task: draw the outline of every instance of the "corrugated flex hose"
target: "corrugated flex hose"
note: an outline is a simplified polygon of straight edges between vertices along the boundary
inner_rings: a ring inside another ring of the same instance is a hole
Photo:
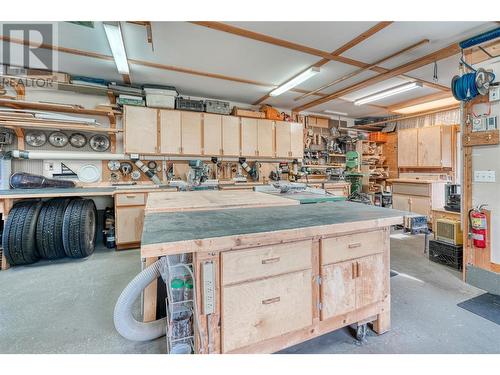
[[[135,341],[149,341],[165,335],[167,323],[165,318],[146,323],[137,321],[134,317],[132,313],[133,304],[140,296],[143,290],[152,282],[160,276],[160,261],[156,261],[141,272],[128,284],[119,297],[116,303],[114,311],[114,324],[116,329],[124,338]]]

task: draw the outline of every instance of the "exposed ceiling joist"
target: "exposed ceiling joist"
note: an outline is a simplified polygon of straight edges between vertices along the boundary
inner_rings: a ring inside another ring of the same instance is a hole
[[[255,32],[245,29],[226,24],[221,22],[199,21],[192,21],[191,23],[201,26],[224,32],[255,40],[304,53],[321,57],[328,61],[339,61],[338,55],[304,45],[273,37],[268,35]],[[378,27],[372,27],[373,31],[367,31],[351,41],[350,42],[350,46],[346,45],[342,46],[339,50],[343,49],[341,53],[359,43],[388,25],[392,22],[380,22]]]
[[[393,22],[379,22],[374,26],[343,45],[332,52],[331,55],[336,57],[341,58],[340,54],[352,48],[376,33],[389,25]],[[328,63],[331,60],[323,58],[308,68],[316,67],[318,68]],[[268,99],[271,95],[268,93],[260,98],[252,104],[257,105]],[[362,64],[364,63],[358,62]]]
[[[144,66],[159,69],[193,75],[228,81],[239,83],[271,88],[276,87],[278,85],[268,83],[220,74],[207,72],[181,67],[134,59],[128,59],[129,64]],[[0,35],[0,40],[4,42],[17,44],[46,49],[51,49],[58,52],[87,57],[110,61],[114,61],[112,56],[99,53],[90,52],[76,49],[57,46],[45,43],[40,45],[30,41],[21,39],[13,38],[8,36]],[[292,91],[302,94],[308,91],[296,88],[291,90]],[[322,97],[327,95],[326,94],[319,93],[314,95]]]
[[[293,111],[298,112],[330,101],[337,98],[375,84],[406,73],[439,60],[452,56],[459,53],[460,49],[457,43],[454,43],[446,47],[417,59],[389,70],[386,72],[357,83],[347,88],[335,92],[326,96],[326,97],[315,100],[300,106],[293,109]]]
[[[428,39],[424,39],[420,41],[396,52],[377,61],[363,68],[360,68],[337,79],[314,90],[310,91],[303,95],[294,99],[296,101],[304,98],[319,92],[334,85],[344,81],[353,77],[367,70],[371,69],[375,67],[379,64],[387,61],[395,57],[405,53],[409,51],[419,47],[424,44],[428,43],[429,41]]]
[[[423,96],[407,100],[388,106],[388,111],[395,111],[399,109],[416,105],[426,103],[437,100],[448,98],[453,95],[451,93],[445,92],[439,92],[432,94]]]
[[[452,110],[458,109],[460,104],[455,104],[457,105],[448,106],[436,109],[429,111],[421,112],[410,115],[396,117],[386,120],[376,122],[368,124],[354,126],[357,127],[369,127],[367,126],[375,127],[384,125],[388,123],[397,122],[403,120],[415,118],[438,113],[446,112]]]

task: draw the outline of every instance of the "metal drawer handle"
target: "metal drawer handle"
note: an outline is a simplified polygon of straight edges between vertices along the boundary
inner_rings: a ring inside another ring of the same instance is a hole
[[[136,195],[126,195],[126,198],[133,199],[131,198],[136,198]]]
[[[265,299],[267,300],[262,300],[262,304],[265,305],[266,305],[279,302],[280,301],[280,297],[273,297],[275,298]]]
[[[267,264],[276,263],[280,261],[280,257],[274,257],[276,258],[271,258],[262,260],[262,264]]]
[[[355,243],[352,243],[348,245],[348,248],[352,249],[353,248],[361,247],[361,243],[359,242]]]

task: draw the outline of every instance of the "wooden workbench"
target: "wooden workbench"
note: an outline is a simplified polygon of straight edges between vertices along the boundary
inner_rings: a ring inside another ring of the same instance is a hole
[[[196,293],[199,303],[197,312],[201,326],[203,341],[197,336],[195,351],[205,353],[270,353],[351,324],[373,322],[373,329],[380,334],[390,329],[389,226],[403,223],[404,212],[349,202],[328,202],[308,205],[278,205],[270,207],[211,208],[168,212],[146,212],[142,239],[141,256],[151,262],[161,256],[187,252],[193,253]],[[202,288],[203,282],[202,266],[207,261],[215,264],[215,313],[204,315]],[[144,297],[145,321],[155,319],[156,293],[149,288]],[[256,202],[259,193],[245,191],[247,202]],[[219,201],[224,202],[224,192],[219,192]],[[275,197],[291,202],[287,198]]]

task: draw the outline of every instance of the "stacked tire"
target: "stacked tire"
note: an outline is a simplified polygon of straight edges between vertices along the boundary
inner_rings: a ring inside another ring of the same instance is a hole
[[[40,259],[57,259],[67,256],[73,258],[85,258],[94,252],[97,230],[96,226],[97,220],[97,212],[94,202],[89,199],[55,198],[44,202],[37,200],[27,200],[16,203],[11,210],[5,223],[2,239],[3,250],[6,258],[10,265],[20,265],[33,263]]]

